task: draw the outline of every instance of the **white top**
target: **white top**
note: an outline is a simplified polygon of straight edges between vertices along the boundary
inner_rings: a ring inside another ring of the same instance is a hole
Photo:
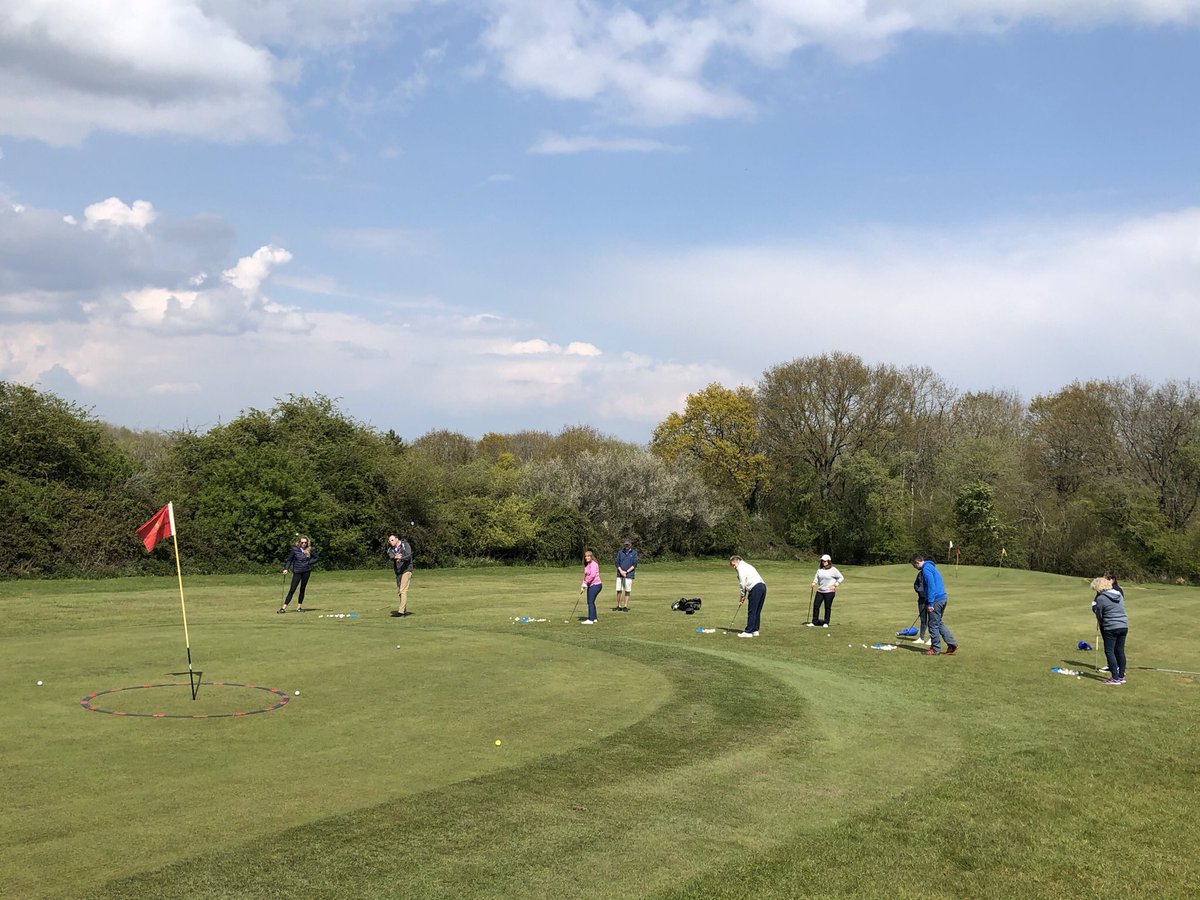
[[[819,568],[816,573],[813,581],[817,586],[818,592],[828,592],[833,590],[844,581],[844,577],[836,567],[831,566],[828,568]]]
[[[743,560],[738,562],[735,568],[737,575],[741,592],[744,595],[748,593],[751,588],[764,582],[756,569],[745,561]]]

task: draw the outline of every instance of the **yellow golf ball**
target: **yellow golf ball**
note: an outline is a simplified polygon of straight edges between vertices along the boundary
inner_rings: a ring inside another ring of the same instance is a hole
[[[495,741],[495,745],[499,747],[502,743],[500,739],[496,739]]]

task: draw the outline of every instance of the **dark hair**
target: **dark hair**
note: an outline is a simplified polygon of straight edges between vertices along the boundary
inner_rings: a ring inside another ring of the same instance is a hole
[[[1112,587],[1122,592],[1123,594],[1123,589],[1118,582],[1117,577],[1113,572],[1105,570],[1103,577],[1112,581]]]
[[[929,558],[922,553],[917,552],[913,554],[910,559],[910,563],[915,563],[918,561],[923,561]]]

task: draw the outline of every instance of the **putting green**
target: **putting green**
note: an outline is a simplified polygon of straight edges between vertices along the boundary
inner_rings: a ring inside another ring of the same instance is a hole
[[[22,641],[20,668],[49,674],[45,684],[5,684],[34,706],[28,729],[0,737],[8,784],[34,786],[37,804],[17,804],[0,825],[4,845],[21,848],[29,883],[8,884],[17,896],[35,896],[38,871],[76,869],[80,885],[97,856],[111,859],[135,852],[139,866],[169,863],[203,848],[244,845],[285,828],[487,775],[594,742],[645,717],[670,696],[668,680],[651,667],[583,646],[535,640],[532,634],[435,627],[403,632],[381,618],[328,625],[310,620],[286,630],[257,627],[258,616],[249,622],[205,626],[205,679],[267,685],[287,695],[287,704],[269,714],[237,718],[137,718],[95,714],[81,708],[80,699],[101,690],[134,686],[92,699],[94,705],[142,714],[211,715],[279,702],[279,695],[243,687],[203,685],[194,704],[187,685],[144,690],[137,685],[165,683],[163,665],[177,665],[178,634],[170,628],[127,627],[107,630],[101,639],[75,635]],[[47,770],[46,761],[72,757],[87,748],[74,788],[45,792],[36,788]]]

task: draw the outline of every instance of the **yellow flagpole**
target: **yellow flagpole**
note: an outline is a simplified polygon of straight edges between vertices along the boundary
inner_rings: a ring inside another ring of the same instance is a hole
[[[194,701],[197,698],[198,686],[193,671],[193,666],[190,649],[190,640],[187,622],[186,610],[176,529],[173,506],[173,501],[169,501],[168,510],[172,539],[174,549],[183,625],[185,636],[185,647],[187,655],[189,683]]]
[[[189,669],[191,668],[190,661],[190,640],[188,634],[186,611],[177,538],[176,528],[173,509],[173,502],[168,502],[168,510],[174,550],[183,623],[185,635],[185,646],[189,651]]]

